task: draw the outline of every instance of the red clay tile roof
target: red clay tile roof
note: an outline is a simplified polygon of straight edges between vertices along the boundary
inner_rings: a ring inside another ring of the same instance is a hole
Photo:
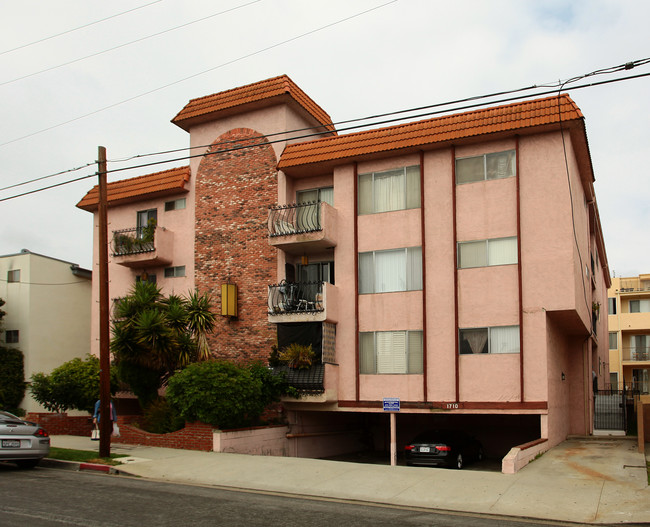
[[[421,148],[427,145],[457,141],[467,138],[488,134],[520,131],[523,129],[559,123],[558,96],[532,100],[501,106],[482,109],[384,128],[319,139],[312,141],[286,145],[277,168],[286,169],[321,162],[330,163],[336,160],[410,148]],[[581,111],[568,95],[562,94],[560,98],[562,117],[562,123],[583,118]]]
[[[281,76],[191,100],[171,121],[187,131],[193,123],[206,121],[210,115],[246,105],[262,104],[272,99],[288,98],[294,101],[320,123],[336,134],[329,115],[298,87],[286,74]]]
[[[132,202],[153,197],[169,195],[187,191],[185,184],[190,180],[190,166],[183,166],[155,173],[114,182],[107,184],[107,197],[109,206]],[[84,197],[76,207],[92,212],[98,209],[99,199],[99,189],[95,185]]]

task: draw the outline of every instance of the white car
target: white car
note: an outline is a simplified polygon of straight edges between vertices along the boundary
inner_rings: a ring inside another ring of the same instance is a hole
[[[50,450],[50,437],[46,430],[42,428],[37,424],[26,421],[6,411],[0,411],[0,461],[9,461],[15,463],[21,468],[34,468],[40,460],[48,455]]]

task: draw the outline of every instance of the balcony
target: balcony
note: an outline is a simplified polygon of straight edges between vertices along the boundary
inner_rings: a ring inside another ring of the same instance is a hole
[[[628,347],[623,347],[623,354],[622,358],[623,362],[650,362],[650,346],[642,347],[644,346],[632,348]]]
[[[150,227],[133,228],[114,231],[111,245],[113,258],[116,263],[128,267],[142,267],[163,266],[171,264],[172,260],[173,238],[173,233],[163,227],[149,226]]]
[[[646,274],[643,279],[637,278],[621,279],[619,292],[628,296],[634,296],[629,294],[631,293],[642,294],[643,296],[650,295],[650,280]]]
[[[334,323],[338,322],[337,305],[337,288],[332,284],[325,282],[295,283],[282,281],[281,283],[268,286],[268,322],[273,323],[310,322],[322,322],[326,321]]]
[[[269,243],[274,246],[290,254],[303,254],[307,252],[332,248],[337,245],[337,221],[336,209],[324,202],[309,202],[302,204],[295,204],[273,207],[269,209],[268,223]]]

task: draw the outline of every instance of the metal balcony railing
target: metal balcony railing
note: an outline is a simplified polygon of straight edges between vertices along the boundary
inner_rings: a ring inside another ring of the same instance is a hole
[[[281,205],[270,207],[268,221],[268,232],[271,237],[298,234],[322,230],[321,221],[321,202],[317,201],[298,204]]]
[[[650,361],[650,346],[643,347],[623,347],[623,360],[628,361],[640,362],[643,361]]]
[[[637,292],[650,291],[650,281],[645,280],[641,280],[637,278],[630,279],[621,279],[620,286],[620,292]]]
[[[113,247],[113,256],[121,256],[151,252],[155,251],[155,235],[156,227],[149,226],[113,231],[112,249]]]
[[[323,292],[323,282],[315,282],[297,283],[282,281],[281,283],[268,286],[268,314],[316,313],[324,311]]]

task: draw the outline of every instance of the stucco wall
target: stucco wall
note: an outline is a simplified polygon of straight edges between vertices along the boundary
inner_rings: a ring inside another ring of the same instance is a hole
[[[90,351],[91,280],[73,274],[70,268],[71,263],[31,253],[0,258],[0,275],[6,279],[0,282],[0,297],[7,301],[3,309],[7,314],[4,319],[4,330],[19,330],[19,343],[7,345],[20,349],[24,355],[24,369],[27,382],[35,372],[49,373],[55,368],[76,357],[84,357]],[[31,396],[28,388],[21,405],[27,412],[38,412],[44,410]],[[21,269],[20,283],[6,283],[7,270]]]

